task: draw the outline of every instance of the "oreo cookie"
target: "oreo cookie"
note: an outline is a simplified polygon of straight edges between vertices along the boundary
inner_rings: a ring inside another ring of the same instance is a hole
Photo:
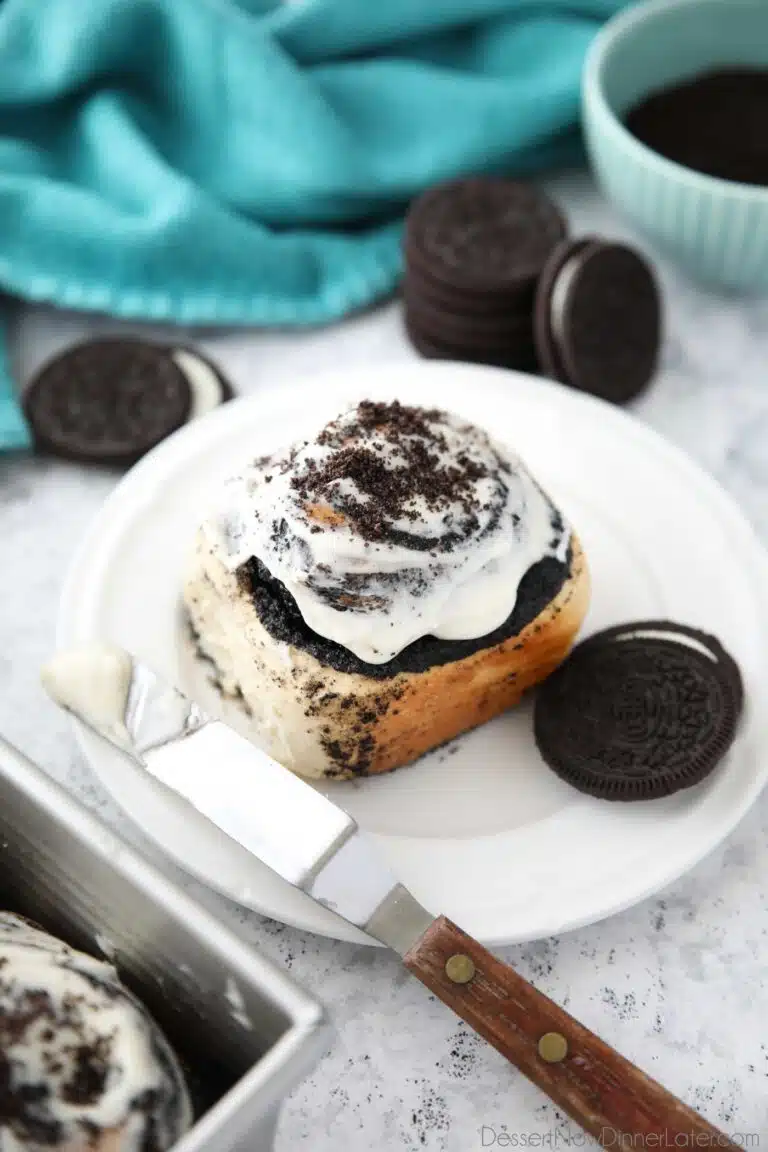
[[[446,182],[427,191],[412,204],[406,222],[406,258],[410,266],[425,268],[429,275],[452,289],[463,288],[478,293],[524,290],[536,279],[551,249],[566,233],[565,220],[553,202],[541,191],[529,184],[504,178],[470,177]]]
[[[708,656],[716,662],[730,679],[737,703],[737,709],[740,713],[743,706],[743,683],[737,664],[714,634],[669,620],[650,619],[610,627],[582,641],[581,648],[591,644],[600,644],[610,640],[646,639],[651,640],[663,639],[678,642],[701,652]]]
[[[418,353],[425,358],[483,364],[525,371],[534,371],[537,365],[536,352],[532,340],[526,345],[509,344],[509,346],[491,347],[484,345],[474,346],[464,342],[433,337],[424,333],[406,314],[405,329],[411,344]]]
[[[70,348],[47,363],[26,388],[23,397],[24,410],[38,448],[72,460],[113,465],[130,465],[190,419],[202,414],[234,395],[226,379],[205,357],[187,347],[169,348],[134,338],[103,338],[87,341]]]
[[[743,705],[743,684],[737,664],[714,636],[668,621],[642,621],[610,629],[584,641],[541,687],[535,703],[534,728],[536,743],[544,759],[557,774],[580,791],[606,800],[627,801],[664,797],[701,782],[715,767],[733,743]]]
[[[471,349],[506,350],[528,349],[533,347],[533,330],[529,316],[503,316],[500,321],[489,322],[481,317],[468,321],[466,317],[451,311],[440,311],[420,300],[412,298],[406,293],[406,316],[408,325],[429,339]]]
[[[449,287],[445,284],[435,280],[425,271],[417,270],[412,266],[406,266],[404,286],[412,298],[416,298],[440,311],[445,310],[464,316],[471,320],[477,318],[491,323],[500,321],[510,316],[532,316],[536,280],[532,279],[528,285],[515,291],[499,290],[493,293],[481,293],[459,286]]]
[[[592,238],[562,243],[551,254],[538,282],[534,314],[534,329],[539,360],[549,375],[574,387],[621,405],[644,391],[656,371],[661,339],[661,298],[656,279],[650,267],[637,252],[625,246]]]
[[[563,216],[549,198],[531,185],[502,178],[473,177],[446,182],[426,192],[411,205],[405,228],[405,327],[413,345],[422,355],[528,369],[537,365],[532,326],[532,311],[537,279],[550,251],[567,232]]]

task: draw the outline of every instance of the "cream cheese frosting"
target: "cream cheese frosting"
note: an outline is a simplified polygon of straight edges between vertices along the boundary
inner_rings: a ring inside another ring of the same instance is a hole
[[[252,462],[226,483],[203,530],[222,563],[232,572],[255,556],[288,589],[308,627],[371,664],[386,663],[416,639],[427,635],[456,640],[480,637],[501,626],[514,608],[521,579],[534,564],[546,557],[566,560],[571,531],[519,458],[478,428],[447,412],[366,401],[339,416],[313,438]]]
[[[166,1152],[191,1125],[191,1109],[181,1071],[169,1046],[149,1016],[119,981],[111,965],[77,951],[11,913],[0,913],[0,1148],[30,1151],[60,1148],[73,1152]]]

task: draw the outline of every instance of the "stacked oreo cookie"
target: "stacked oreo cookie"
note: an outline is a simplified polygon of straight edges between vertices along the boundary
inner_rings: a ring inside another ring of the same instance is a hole
[[[474,361],[531,370],[537,365],[532,318],[536,285],[547,258],[568,230],[561,212],[543,192],[529,185],[508,179],[472,177],[443,183],[427,191],[412,204],[405,227],[405,325],[414,348],[426,357]]]
[[[542,191],[524,183],[502,178],[470,177],[437,185],[414,201],[407,217],[404,242],[405,266],[404,294],[406,331],[416,351],[429,358],[461,360],[542,372],[562,382],[615,403],[627,403],[647,386],[656,369],[661,336],[661,297],[653,271],[639,254],[626,246],[593,237],[570,239],[563,214]]]

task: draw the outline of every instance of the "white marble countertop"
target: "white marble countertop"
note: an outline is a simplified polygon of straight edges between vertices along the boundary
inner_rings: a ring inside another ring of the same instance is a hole
[[[664,894],[604,923],[568,935],[501,951],[523,975],[724,1130],[742,1135],[748,1147],[768,1146],[768,801],[765,795],[724,846]],[[385,953],[317,938],[232,908],[196,885],[194,891],[329,1005],[338,1031],[335,1047],[283,1108],[277,1151],[403,1148],[471,1152],[482,1147],[524,1147],[584,1146],[582,1136],[496,1053],[462,1027]],[[67,723],[45,699],[38,685],[38,668],[53,646],[58,597],[65,569],[90,518],[115,482],[115,476],[60,462],[0,457],[0,730],[133,840],[138,836],[104,796],[76,751]],[[723,483],[768,543],[768,302],[728,300],[694,288],[683,277],[661,264],[667,304],[667,335],[662,370],[650,392],[635,407],[635,413],[685,449]],[[303,334],[197,333],[191,337],[220,361],[242,392],[259,390],[260,384],[338,364],[411,357],[395,302],[331,328]],[[84,333],[118,327],[113,323],[37,309],[20,313],[14,342],[20,377],[25,380],[43,358]],[[552,182],[552,191],[568,210],[574,231],[628,234],[581,175]]]

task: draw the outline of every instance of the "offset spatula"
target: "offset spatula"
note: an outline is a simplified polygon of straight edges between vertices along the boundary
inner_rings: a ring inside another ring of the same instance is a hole
[[[736,1149],[737,1145],[589,1031],[444,916],[434,917],[399,883],[349,815],[221,722],[208,717],[201,709],[120,648],[100,646],[58,654],[43,671],[43,682],[54,699],[95,731],[130,755],[142,768],[197,809],[204,817],[286,880],[399,953],[409,971],[496,1048],[596,1140],[605,1146],[660,1147],[690,1146]]]

